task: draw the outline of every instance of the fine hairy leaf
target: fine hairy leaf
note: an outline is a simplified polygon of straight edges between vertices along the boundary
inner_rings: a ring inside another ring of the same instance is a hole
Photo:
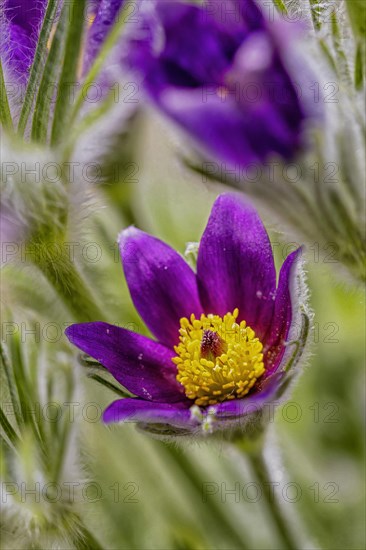
[[[44,19],[36,49],[33,63],[31,69],[23,105],[18,126],[18,132],[21,137],[24,133],[32,107],[36,91],[42,76],[44,64],[48,49],[48,43],[53,25],[55,21],[59,0],[49,0],[48,5]]]

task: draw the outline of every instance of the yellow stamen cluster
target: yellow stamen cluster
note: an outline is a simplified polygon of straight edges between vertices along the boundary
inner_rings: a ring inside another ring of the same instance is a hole
[[[189,319],[183,317],[180,321],[180,342],[175,348],[177,356],[172,359],[178,368],[177,380],[184,386],[186,396],[200,406],[213,405],[223,401],[241,398],[247,394],[254,385],[257,380],[265,371],[263,360],[263,345],[245,321],[236,322],[239,312],[236,308],[233,313],[228,313],[223,317],[216,315],[201,315],[200,319],[196,319],[193,313]]]

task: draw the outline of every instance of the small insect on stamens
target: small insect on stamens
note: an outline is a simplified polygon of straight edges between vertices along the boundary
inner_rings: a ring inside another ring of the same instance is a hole
[[[212,360],[219,356],[227,350],[227,346],[224,340],[220,337],[218,333],[210,330],[204,330],[201,342],[201,357],[206,358],[204,359]]]

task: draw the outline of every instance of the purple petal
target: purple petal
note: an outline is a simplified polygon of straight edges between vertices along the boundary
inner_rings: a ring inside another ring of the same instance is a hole
[[[47,4],[47,0],[3,0],[1,3],[1,8],[8,20],[9,21],[22,27],[30,33],[38,28],[44,15]]]
[[[264,336],[271,322],[276,281],[275,269],[270,241],[263,225],[255,209],[236,195],[223,194],[214,203],[208,223],[200,243],[197,266],[197,277],[200,296],[205,312],[222,315],[239,307],[239,320],[244,319],[260,339]]]
[[[24,79],[28,76],[28,72],[33,60],[33,56],[35,49],[35,43],[23,28],[14,24],[9,24],[8,31],[7,42],[3,46],[2,50],[4,51],[5,64],[12,70],[14,75],[20,79]]]
[[[141,72],[144,78],[144,86],[155,105],[196,140],[196,144],[206,156],[218,159],[237,169],[252,163],[262,162],[276,154],[289,160],[303,144],[303,125],[306,117],[305,109],[300,101],[293,82],[282,58],[289,39],[283,45],[276,35],[277,24],[269,27],[255,1],[219,1],[203,6],[195,6],[163,1],[159,2],[153,17],[144,17],[143,37],[131,41],[129,59],[132,67]]]
[[[262,27],[265,23],[262,11],[261,11],[256,0],[230,0],[230,2],[240,14],[242,22],[249,30],[256,30]],[[224,14],[227,9],[225,6],[225,2],[224,0],[223,5]]]
[[[47,4],[46,0],[31,1],[17,0],[6,0],[1,4],[0,21],[0,30],[2,38],[0,52],[6,66],[13,72],[14,76],[22,81],[26,80],[32,63],[42,22]]]
[[[100,0],[94,21],[90,27],[87,38],[85,52],[84,69],[84,73],[88,71],[99,52],[104,41],[112,28],[123,5],[126,0]]]
[[[198,6],[164,0],[156,2],[155,10],[146,10],[140,20],[140,33],[131,40],[129,59],[135,67],[145,73],[148,85],[159,88],[164,84],[193,87],[221,80],[224,72],[228,67],[237,49],[251,30],[262,28],[264,23],[263,17],[255,2],[230,0],[211,2],[205,6]]]
[[[298,97],[287,74],[281,69],[268,71],[268,76],[254,75],[249,72],[239,72],[241,67],[236,67],[235,72],[227,73],[230,84],[207,81],[207,86],[193,89],[169,85],[159,89],[155,82],[151,87],[148,81],[144,83],[158,108],[195,139],[196,145],[208,156],[226,162],[229,168],[236,170],[239,177],[242,167],[254,163],[261,163],[276,153],[285,158],[291,158],[293,151],[302,145],[301,130],[304,118]]]
[[[186,406],[177,404],[154,403],[138,399],[125,398],[114,402],[104,411],[103,418],[104,422],[108,423],[125,421],[132,422],[157,423],[167,424],[178,427],[191,427],[197,423],[191,417],[190,409]]]
[[[245,29],[236,27],[235,32],[226,28],[220,12],[221,5],[216,5],[212,11],[204,10],[197,6],[180,4],[165,1],[158,3],[157,10],[159,19],[164,31],[164,47],[159,60],[161,69],[176,82],[170,81],[171,84],[183,84],[198,85],[219,79],[228,66],[238,46],[246,34]],[[191,38],[187,40],[187,29]]]
[[[269,332],[265,339],[265,359],[266,369],[265,378],[278,369],[285,351],[285,344],[289,334],[292,325],[296,317],[293,310],[296,305],[292,290],[295,280],[298,265],[302,252],[302,248],[299,248],[288,256],[282,266],[280,273],[278,286],[276,294],[272,324]],[[295,331],[300,329],[300,326],[296,326]]]
[[[239,170],[242,166],[261,161],[260,156],[251,143],[247,129],[253,130],[252,121],[250,126],[240,112],[235,103],[231,98],[223,100],[217,95],[217,86],[212,86],[208,83],[207,87],[193,90],[188,90],[184,88],[168,87],[160,94],[152,98],[162,112],[171,118],[195,140],[195,144],[209,157],[215,158],[228,163],[223,165],[224,170],[227,168]],[[262,131],[262,128],[254,131]]]
[[[214,414],[216,418],[221,419],[227,418],[234,419],[239,419],[244,416],[258,412],[263,408],[265,404],[270,403],[276,395],[285,377],[285,373],[276,373],[265,381],[260,389],[241,399],[237,399],[221,403],[210,408],[210,411]]]
[[[136,308],[149,329],[164,344],[172,348],[179,340],[179,320],[183,317],[189,317],[193,312],[197,317],[203,312],[199,300],[195,274],[189,266],[180,255],[164,242],[132,227],[122,232],[119,242],[122,261],[125,274],[131,296]]]
[[[113,325],[101,322],[93,323],[76,324],[67,328],[65,332],[70,342],[94,358],[109,370],[114,377],[127,389],[132,393],[142,398],[154,401],[163,401],[174,402],[184,399],[183,387],[176,381],[176,368],[170,359],[176,354],[164,346],[146,337]]]

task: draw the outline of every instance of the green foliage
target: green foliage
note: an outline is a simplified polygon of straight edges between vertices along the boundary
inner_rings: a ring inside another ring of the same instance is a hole
[[[6,90],[2,65],[2,64],[0,59],[0,120],[3,126],[10,132],[13,128],[12,119],[7,95]]]
[[[357,37],[361,39],[366,39],[366,3],[362,0],[346,0],[346,4],[352,27],[353,30]]]
[[[86,0],[73,0],[70,4],[66,2],[64,9],[70,10],[63,61],[62,69],[59,83],[54,115],[51,139],[51,145],[58,145],[62,137],[62,132],[65,132],[68,127],[70,119],[70,83],[73,84],[77,82],[77,73],[80,61],[80,54],[83,41],[84,19]],[[59,59],[56,54],[52,60],[53,65],[58,63]]]
[[[55,18],[59,1],[57,0],[49,0],[43,24],[41,29],[33,63],[31,69],[23,105],[18,124],[18,132],[20,136],[23,136],[25,131],[35,96],[35,94],[41,80],[44,63],[47,55],[47,45],[50,38],[52,28]]]

